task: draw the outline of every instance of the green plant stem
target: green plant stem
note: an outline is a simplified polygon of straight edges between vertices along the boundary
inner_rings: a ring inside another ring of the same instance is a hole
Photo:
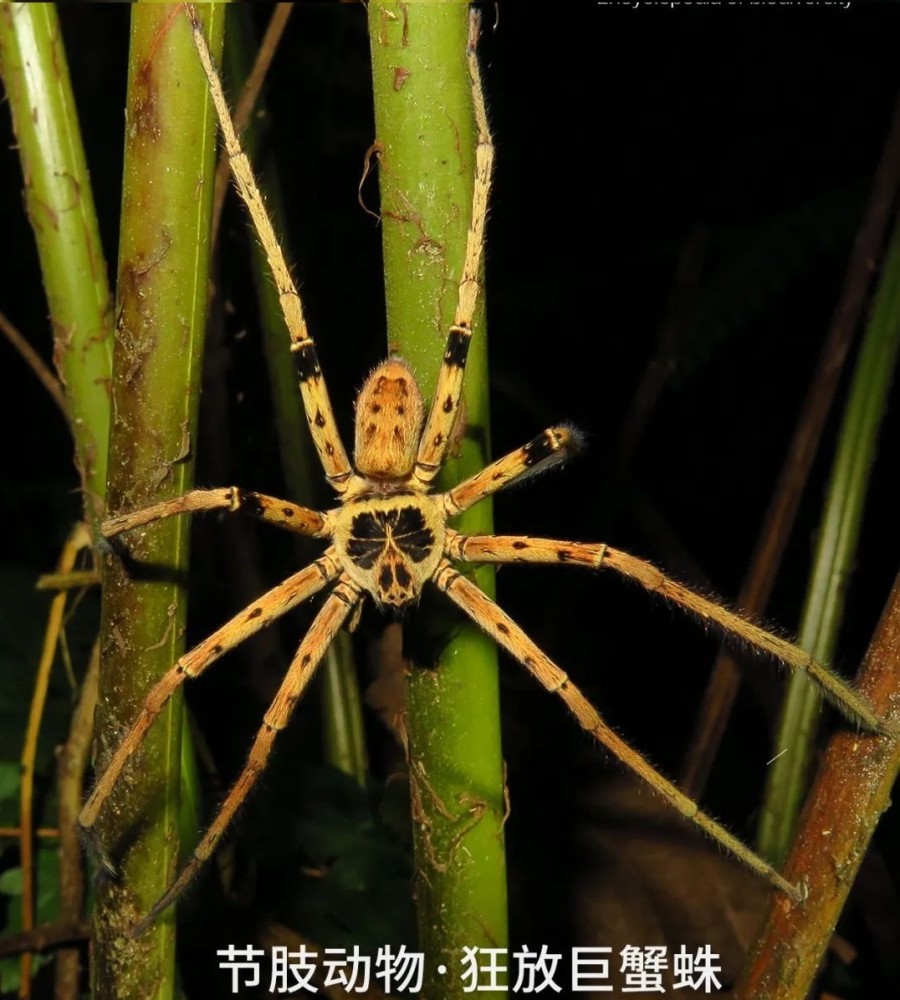
[[[63,410],[73,436],[76,463],[81,479],[84,517],[96,542],[105,499],[112,357],[112,306],[94,204],[55,4],[4,4],[0,9],[0,66],[23,171],[26,209],[35,236],[53,331],[54,359],[64,391]],[[79,920],[83,905],[82,857],[75,826],[84,760],[75,761],[67,746],[61,756],[59,820],[60,830],[60,907],[67,920]],[[77,948],[56,956],[56,995],[71,996],[78,988],[80,959]],[[30,773],[33,768],[33,753],[27,753],[22,779],[22,829],[31,830]],[[31,958],[23,955],[20,995],[30,995]],[[23,867],[26,879],[31,879],[30,844],[23,843]],[[31,900],[33,881],[25,886],[25,900]],[[42,709],[35,720],[35,739]]]
[[[0,64],[6,97],[10,105],[25,184],[26,209],[35,234],[53,330],[55,363],[65,387],[76,455],[84,489],[85,515],[96,539],[105,494],[107,445],[110,417],[109,389],[112,359],[112,309],[105,262],[99,236],[93,199],[55,4],[6,4],[0,5]]]
[[[108,497],[110,511],[133,510],[189,489],[207,294],[209,233],[215,146],[215,122],[188,23],[179,6],[146,3],[133,6],[132,17],[113,393],[115,420],[110,443]],[[121,879],[98,892],[93,959],[93,996],[99,1000],[170,999],[174,994],[174,914],[169,910],[140,941],[129,941],[128,931],[159,897],[178,865],[179,772],[182,748],[181,709],[176,701],[158,718],[143,747],[138,765],[127,769],[100,824],[100,837],[121,869]],[[188,519],[174,518],[128,536],[128,547],[137,567],[127,574],[121,560],[111,554],[104,559],[105,581],[98,732],[100,766],[132,720],[153,682],[172,665],[183,647],[184,605],[182,598],[188,546]],[[221,49],[223,11],[219,4],[199,7],[215,54]],[[140,567],[154,568],[142,578]]]
[[[466,55],[468,7],[463,4],[372,3],[369,12],[379,163],[389,347],[410,361],[426,393],[435,381],[456,303],[472,197],[475,132]],[[408,679],[407,693],[420,948],[426,956],[424,996],[450,998],[462,992],[459,965],[462,946],[504,947],[507,937],[506,884],[502,820],[505,812],[499,727],[497,657],[494,646],[476,627],[463,623],[439,652],[439,666],[415,664]],[[483,466],[488,456],[488,386],[482,298],[467,366],[466,431],[458,456],[445,463],[445,481],[456,481]],[[491,506],[483,502],[460,519],[459,530],[472,533],[492,531]],[[481,589],[493,594],[493,574],[481,569],[474,575]],[[445,976],[437,972],[438,963],[448,966]]]
[[[827,493],[812,575],[799,634],[799,645],[819,661],[828,662],[833,656],[847,588],[854,561],[872,463],[875,455],[878,431],[884,414],[900,342],[900,220],[894,230],[852,380]],[[769,771],[757,842],[759,853],[777,864],[787,855],[805,792],[821,701],[820,693],[800,674],[791,678],[777,733],[776,750],[780,755]],[[791,752],[779,753],[786,746]]]

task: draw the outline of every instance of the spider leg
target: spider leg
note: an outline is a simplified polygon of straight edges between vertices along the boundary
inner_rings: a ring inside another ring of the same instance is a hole
[[[582,444],[582,436],[576,429],[563,425],[549,428],[522,447],[493,462],[446,493],[442,498],[443,507],[448,517],[456,516],[487,497],[524,478],[542,471],[569,458],[579,450]]]
[[[434,480],[444,459],[458,413],[463,386],[464,373],[480,281],[480,273],[494,154],[485,105],[476,48],[480,21],[476,11],[471,14],[467,57],[472,86],[473,105],[478,133],[476,150],[472,208],[455,317],[451,326],[429,413],[421,436],[413,478],[425,487]]]
[[[224,801],[208,830],[194,851],[191,859],[146,916],[133,929],[132,936],[136,937],[148,928],[158,914],[167,907],[192,879],[212,853],[239,808],[266,766],[277,734],[286,726],[295,707],[338,631],[360,601],[362,595],[346,576],[342,576],[318,613],[299,647],[251,748],[246,765]]]
[[[666,576],[652,564],[607,545],[510,536],[465,536],[451,531],[446,550],[451,558],[472,563],[565,563],[595,569],[608,567],[693,614],[705,624],[714,625],[754,649],[770,655],[794,670],[803,671],[820,687],[824,694],[844,715],[873,732],[897,736],[874,711],[868,700],[836,674],[815,660],[807,652],[718,603],[691,590]]]
[[[615,733],[570,679],[527,635],[506,613],[474,584],[457,572],[447,561],[442,561],[432,581],[485,632],[517,660],[550,692],[558,694],[581,727],[661,795],[679,812],[732,853],[741,861],[795,901],[802,899],[802,891],[787,881],[770,865],[699,808],[694,802],[659,772],[640,754]]]
[[[276,284],[283,313],[289,333],[291,351],[296,354],[302,400],[314,444],[328,481],[339,494],[344,492],[352,475],[352,468],[337,427],[326,386],[322,376],[315,345],[307,329],[302,303],[252,173],[252,169],[235,132],[226,100],[202,28],[192,4],[186,2],[184,9],[191,23],[195,44],[206,75],[235,184],[248,210],[267,257]]]
[[[221,510],[249,515],[262,521],[305,536],[322,537],[326,535],[325,520],[322,514],[295,504],[259,493],[241,490],[235,486],[209,490],[193,490],[179,497],[158,503],[134,512],[109,518],[104,521],[101,528],[103,536],[107,538],[146,524],[180,514],[214,510]]]
[[[322,557],[269,591],[180,658],[152,688],[131,727],[117,748],[105,770],[96,783],[79,816],[79,824],[86,833],[90,833],[103,806],[115,785],[125,765],[139,748],[148,730],[177,689],[187,680],[198,677],[223,654],[319,591],[338,576],[340,571],[333,550],[329,549]],[[112,869],[111,863],[104,866]]]

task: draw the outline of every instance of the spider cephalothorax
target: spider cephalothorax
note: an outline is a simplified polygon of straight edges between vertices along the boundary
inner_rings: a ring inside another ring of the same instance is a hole
[[[699,617],[737,635],[744,643],[807,673],[846,715],[873,731],[895,733],[874,712],[866,699],[802,650],[674,581],[650,564],[604,544],[509,536],[467,536],[449,527],[447,521],[509,485],[562,460],[578,448],[578,435],[566,426],[552,427],[444,493],[429,492],[452,443],[462,400],[463,377],[477,293],[493,155],[472,34],[468,54],[478,138],[472,210],[457,306],[428,414],[411,368],[398,358],[379,365],[365,383],[357,404],[355,469],[343,446],[302,306],[230,120],[225,100],[194,11],[186,5],[217,112],[235,180],[269,257],[297,361],[301,394],[312,438],[327,479],[337,494],[341,505],[323,514],[286,501],[230,487],[192,493],[105,521],[102,531],[107,538],[177,514],[208,510],[236,511],[288,530],[329,542],[322,556],[266,593],[178,660],[149,693],[133,725],[112,756],[81,813],[81,826],[90,831],[124,768],[173,693],[189,678],[197,677],[225,653],[295,606],[321,592],[327,595],[298,648],[254,742],[246,765],[188,864],[136,930],[144,929],[187,883],[213,850],[267,762],[277,734],[283,729],[334,637],[367,597],[397,609],[414,602],[427,583],[441,591],[547,689],[559,695],[582,728],[661,794],[669,803],[793,899],[803,893],[719,825],[618,736],[559,666],[490,598],[453,565],[536,563],[613,569]]]
[[[350,501],[334,512],[334,541],[345,571],[350,579],[379,603],[399,608],[417,600],[423,586],[434,573],[443,555],[445,531],[445,517],[437,499],[398,486],[395,491],[383,496],[369,496]]]

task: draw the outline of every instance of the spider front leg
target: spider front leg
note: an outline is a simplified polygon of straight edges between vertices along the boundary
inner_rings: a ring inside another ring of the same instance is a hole
[[[696,804],[615,733],[570,679],[528,636],[503,610],[474,584],[457,572],[447,561],[442,561],[432,581],[483,630],[527,669],[548,692],[558,694],[581,727],[659,793],[680,813],[720,843],[741,861],[795,901],[801,901],[804,894],[800,888],[789,883],[770,865],[699,808]]]
[[[138,936],[150,926],[157,915],[168,906],[193,878],[199,869],[212,854],[235,814],[265,768],[277,735],[287,724],[295,707],[340,628],[359,603],[362,595],[346,576],[342,576],[316,616],[309,630],[302,640],[285,677],[267,713],[250,751],[246,765],[225,800],[207,832],[194,851],[191,859],[146,916],[133,929],[132,936]]]
[[[100,812],[115,786],[124,767],[139,748],[147,732],[177,689],[187,680],[196,678],[225,653],[321,590],[324,586],[338,577],[340,571],[333,550],[329,549],[325,555],[263,595],[179,659],[160,679],[149,693],[137,717],[116,750],[79,815],[79,825],[90,836]],[[105,867],[113,871],[112,865],[100,853]]]
[[[492,494],[529,476],[543,471],[573,456],[582,447],[582,436],[574,427],[562,425],[549,428],[522,447],[493,462],[449,491],[442,498],[442,505],[448,517],[456,516]]]
[[[180,514],[219,510],[247,515],[267,523],[310,537],[323,537],[327,535],[324,516],[320,513],[292,503],[255,492],[241,490],[235,486],[208,490],[193,490],[179,497],[158,503],[128,514],[119,515],[106,519],[101,526],[103,537],[108,538],[144,525]]]
[[[472,325],[480,284],[480,273],[494,156],[476,51],[480,22],[477,12],[472,12],[470,19],[467,59],[472,85],[472,97],[478,136],[475,154],[475,170],[472,207],[454,322],[451,326],[429,413],[421,435],[413,478],[424,489],[437,477],[449,446],[462,395],[465,367],[472,331]]]
[[[726,634],[782,662],[792,669],[805,672],[822,690],[824,695],[848,718],[872,732],[897,736],[875,712],[867,700],[837,675],[811,657],[806,651],[766,630],[737,613],[695,592],[666,576],[651,563],[604,544],[583,543],[513,536],[465,536],[450,532],[446,549],[451,558],[474,563],[523,563],[568,564],[594,569],[607,567],[636,582],[648,591],[659,595],[694,615],[704,623],[716,626]]]
[[[246,206],[266,255],[276,285],[283,314],[290,335],[290,349],[296,356],[302,401],[313,441],[328,481],[339,494],[345,492],[352,475],[352,467],[341,439],[319,363],[316,347],[307,327],[302,303],[257,185],[248,159],[241,146],[233,125],[225,96],[202,27],[192,4],[186,3],[183,7],[192,27],[194,41],[207,79],[234,181],[242,200]]]

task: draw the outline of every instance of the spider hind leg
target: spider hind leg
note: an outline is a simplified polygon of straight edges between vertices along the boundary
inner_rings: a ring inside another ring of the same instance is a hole
[[[226,797],[213,821],[188,862],[149,912],[132,930],[132,937],[138,937],[150,927],[157,916],[172,903],[213,853],[236,813],[266,767],[278,733],[285,728],[296,706],[340,628],[353,613],[361,597],[357,588],[343,575],[322,606],[300,644],[284,679],[266,714],[252,746],[244,768]]]
[[[728,850],[747,866],[795,901],[802,900],[802,889],[788,882],[770,865],[704,812],[686,795],[652,766],[645,758],[626,743],[606,722],[595,708],[569,678],[498,605],[445,561],[434,576],[433,582],[485,632],[523,666],[549,692],[557,694],[582,728],[665,799],[670,805]]]
[[[846,718],[871,732],[897,737],[896,728],[877,714],[866,697],[800,647],[763,628],[748,618],[668,577],[651,563],[602,543],[584,543],[528,537],[502,536],[464,536],[451,531],[448,536],[448,553],[452,558],[477,563],[568,563],[594,569],[609,568],[677,606],[704,624],[719,629],[726,638],[771,657],[792,669],[806,673],[819,687],[824,695]]]
[[[147,733],[171,697],[186,680],[198,677],[226,652],[316,593],[337,577],[340,571],[332,550],[328,550],[324,556],[266,593],[180,658],[157,682],[147,696],[137,716],[96,783],[78,818],[80,828],[90,844],[95,844],[94,826],[122,771],[140,747]],[[112,875],[116,868],[101,847],[96,852],[103,865]]]

